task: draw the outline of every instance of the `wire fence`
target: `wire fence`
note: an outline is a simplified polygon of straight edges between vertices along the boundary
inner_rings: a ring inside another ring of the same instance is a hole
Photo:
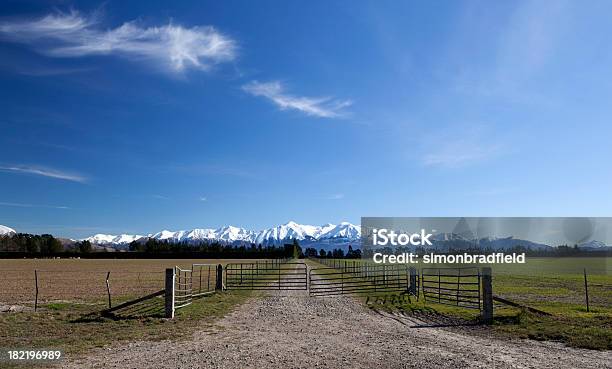
[[[58,270],[38,269],[30,270],[8,269],[0,269],[0,303],[6,305],[18,305],[35,306],[42,303],[61,302],[69,302],[96,305],[108,305],[146,294],[155,292],[164,288],[164,271],[135,271],[129,270],[119,271],[97,270]]]

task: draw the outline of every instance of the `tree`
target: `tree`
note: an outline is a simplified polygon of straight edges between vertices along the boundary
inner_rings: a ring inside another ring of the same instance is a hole
[[[326,251],[322,248],[321,248],[319,252],[319,256],[322,258],[325,258],[327,255]]]
[[[50,235],[42,235],[44,236],[48,236],[47,239],[47,249],[50,254],[58,253],[63,251],[63,246],[61,242],[57,239]]]
[[[304,255],[307,257],[311,257],[312,258],[317,257],[317,252],[315,248],[306,248]]]
[[[332,253],[333,258],[344,258],[344,251],[341,249],[334,249]]]
[[[91,242],[87,240],[84,240],[78,243],[78,248],[81,253],[89,253],[92,251],[92,247]]]
[[[129,245],[129,249],[130,251],[139,252],[143,252],[145,251],[145,247],[144,243],[133,240]]]

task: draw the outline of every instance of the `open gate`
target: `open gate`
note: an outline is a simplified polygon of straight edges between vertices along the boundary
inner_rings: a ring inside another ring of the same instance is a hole
[[[299,262],[289,262],[261,261],[260,262],[240,263],[231,263],[226,265],[225,270],[225,286],[227,290],[307,290],[308,287],[307,268],[306,264]]]

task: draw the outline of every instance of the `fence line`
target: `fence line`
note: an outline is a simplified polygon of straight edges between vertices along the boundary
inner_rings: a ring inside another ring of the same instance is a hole
[[[235,290],[241,289],[246,290],[307,290],[307,266],[301,262],[288,262],[286,258],[277,260],[247,263],[230,263],[225,266],[226,289]]]

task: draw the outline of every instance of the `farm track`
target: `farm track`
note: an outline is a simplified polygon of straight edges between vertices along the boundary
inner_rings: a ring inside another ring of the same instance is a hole
[[[500,339],[492,335],[484,327],[426,327],[432,323],[420,317],[390,314],[369,309],[350,297],[308,297],[306,291],[273,291],[268,296],[251,299],[221,320],[212,328],[200,330],[186,341],[139,342],[113,346],[92,352],[87,358],[64,363],[64,368],[370,368],[375,367],[398,368],[610,368],[612,353],[570,348],[557,343]]]

